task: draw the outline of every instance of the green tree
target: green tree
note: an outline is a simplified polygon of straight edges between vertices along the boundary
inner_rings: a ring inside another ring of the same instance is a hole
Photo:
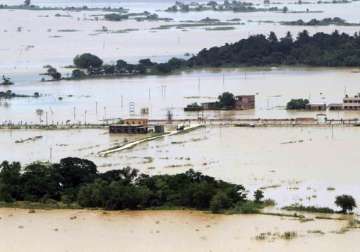
[[[263,191],[260,190],[256,190],[254,193],[255,202],[260,203],[264,197]]]
[[[235,105],[235,98],[233,94],[229,92],[224,92],[223,94],[218,97],[219,103],[221,108],[233,108]]]
[[[335,200],[335,204],[339,207],[341,208],[343,213],[347,213],[349,210],[350,212],[354,209],[352,208],[356,208],[356,202],[354,198],[350,195],[340,195],[342,196],[337,196]]]
[[[23,196],[25,200],[32,201],[37,201],[47,199],[60,199],[60,188],[59,181],[56,177],[55,173],[53,171],[52,166],[48,164],[38,163],[34,163],[29,165],[24,168],[24,173],[21,177],[21,183]]]
[[[46,74],[50,76],[53,80],[60,80],[62,76],[60,72],[58,72],[56,68],[55,68],[50,65],[44,66],[45,70],[46,68],[47,70]]]
[[[172,72],[172,68],[170,64],[166,63],[159,63],[161,64],[157,64],[156,67],[157,72],[161,74],[168,74]]]
[[[84,69],[93,68],[98,68],[102,66],[103,62],[98,56],[88,53],[83,53],[85,54],[77,55],[74,59],[74,65],[79,68],[86,68]]]
[[[128,65],[128,63],[126,61],[122,60],[117,60],[116,64],[116,68],[119,70],[126,69],[126,68]]]
[[[287,104],[286,108],[289,110],[298,110],[305,109],[306,105],[309,104],[309,100],[307,99],[291,99]]]
[[[74,69],[72,72],[72,76],[71,74],[72,79],[81,79],[85,77],[86,76],[85,72],[81,71],[83,70],[78,69]]]
[[[21,177],[20,170],[21,172],[21,167],[20,163],[16,162],[10,163],[6,161],[5,161],[1,163],[0,168],[0,200],[2,201],[11,202],[17,200],[21,200],[21,185],[20,181]]]
[[[229,197],[223,192],[219,192],[215,194],[211,200],[210,204],[210,208],[211,212],[215,213],[219,213],[223,211],[224,209],[228,209],[231,205],[231,201]]]
[[[54,171],[60,178],[60,183],[64,189],[77,187],[81,185],[86,183],[93,182],[97,175],[97,169],[95,164],[91,161],[84,159],[69,157],[67,158],[61,159],[59,164],[54,165]]]
[[[139,64],[144,66],[147,67],[151,67],[156,64],[154,63],[149,59],[147,58],[148,59],[143,59],[139,60]]]

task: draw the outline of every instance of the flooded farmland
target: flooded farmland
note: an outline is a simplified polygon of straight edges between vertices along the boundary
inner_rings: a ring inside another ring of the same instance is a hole
[[[360,141],[360,110],[312,111],[287,109],[287,103],[292,99],[307,98],[312,105],[341,104],[345,95],[356,96],[360,94],[360,66],[342,67],[287,66],[209,67],[177,70],[169,74],[150,74],[118,77],[109,75],[91,79],[71,80],[74,56],[84,53],[96,54],[107,64],[114,65],[120,59],[134,65],[142,58],[161,63],[175,57],[187,60],[203,49],[233,43],[261,33],[267,38],[273,30],[279,39],[290,31],[294,40],[305,28],[311,35],[319,32],[329,34],[335,31],[352,35],[360,30],[359,1],[263,1],[252,1],[254,8],[278,8],[278,10],[236,12],[232,11],[164,11],[176,2],[169,0],[92,0],[31,0],[37,8],[9,7],[26,5],[23,0],[0,0],[0,76],[8,77],[15,85],[0,85],[0,91],[3,95],[8,89],[20,96],[0,99],[0,161],[20,162],[23,168],[30,164],[44,168],[67,157],[74,157],[93,161],[97,168],[96,176],[130,167],[150,177],[182,174],[191,169],[218,180],[244,186],[248,201],[257,205],[256,190],[263,192],[263,202],[272,202],[259,211],[249,213],[233,210],[217,213],[203,208],[199,211],[189,207],[167,205],[143,208],[138,204],[133,209],[104,207],[90,204],[84,207],[78,202],[81,195],[93,190],[93,198],[105,195],[109,197],[110,193],[80,183],[72,195],[65,190],[51,198],[47,187],[43,196],[32,206],[34,198],[26,195],[16,202],[7,196],[6,186],[17,181],[4,179],[9,168],[5,162],[0,168],[0,251],[220,251],[357,251],[360,208],[354,208],[351,214],[342,214],[334,199],[340,195],[351,195],[359,205],[360,193],[357,145]],[[188,104],[216,102],[224,91],[236,95],[255,95],[255,108],[246,110],[206,110],[195,112],[183,111]],[[156,124],[164,124],[166,132],[158,134],[109,134],[109,124],[118,124],[126,118],[147,120],[152,128]],[[240,119],[315,120],[311,125],[259,125],[228,123]],[[312,21],[340,17],[347,24],[337,25],[283,25],[284,21]],[[119,21],[106,20],[105,15],[114,12],[111,8],[125,8],[129,17]],[[45,81],[47,65],[55,67],[65,78],[57,81]],[[294,205],[324,210],[334,210],[330,213],[316,212],[290,211],[283,208]],[[340,120],[352,119],[352,125],[331,124],[331,119]],[[20,180],[20,190],[31,190],[35,183],[29,185]],[[188,120],[195,129],[181,132]],[[135,19],[144,12],[155,19]],[[163,186],[160,196],[169,188],[157,181],[154,185]],[[126,195],[132,200],[125,191],[118,190],[120,196]],[[58,183],[50,186],[61,188],[65,185]],[[26,174],[27,170],[22,169],[17,174]],[[52,130],[50,125],[62,126]],[[330,123],[320,123],[320,118]],[[25,130],[25,125],[35,125]],[[41,177],[40,169],[35,177]],[[185,4],[195,5],[186,0]],[[216,20],[215,25],[208,20]]]
[[[99,155],[99,152],[120,144],[125,141],[130,141],[141,138],[135,135],[109,135],[106,130],[50,130],[46,131],[26,130],[0,131],[0,140],[8,145],[1,145],[0,152],[10,161],[20,161],[24,163],[29,163],[35,160],[58,162],[63,157],[74,156],[93,160],[98,166],[100,171],[123,168],[129,166],[151,175],[160,174],[174,174],[193,169],[226,181],[242,184],[252,191],[263,187],[266,197],[273,199],[277,202],[279,207],[290,205],[294,203],[334,207],[333,199],[336,194],[347,193],[359,195],[358,177],[353,175],[358,173],[357,154],[353,147],[359,140],[360,128],[348,127],[325,127],[245,128],[211,126],[183,135],[171,136],[139,145],[131,149],[117,152],[105,157]],[[39,135],[43,138],[32,142],[15,143],[17,140]]]

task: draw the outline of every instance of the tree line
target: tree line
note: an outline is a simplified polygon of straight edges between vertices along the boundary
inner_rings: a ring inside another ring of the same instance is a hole
[[[133,209],[144,209],[166,207],[191,208],[202,210],[210,210],[214,212],[220,212],[248,202],[244,186],[225,182],[192,170],[175,175],[156,175],[152,176],[140,174],[138,170],[129,168],[99,172],[95,164],[89,160],[69,157],[63,159],[58,163],[44,163],[38,162],[22,167],[20,163],[4,161],[0,166],[0,201],[7,202],[25,201],[30,202],[47,202],[52,201],[76,205],[89,208],[101,208],[110,210]],[[257,191],[255,195],[256,202],[260,204],[263,195],[261,191]]]
[[[188,208],[202,210],[208,210],[214,213],[218,213],[226,211],[236,213],[256,213],[262,208],[270,204],[275,204],[271,201],[263,201],[264,197],[263,191],[256,190],[253,196],[254,200],[248,199],[246,189],[241,185],[226,182],[190,169],[186,172],[173,175],[159,175],[149,176],[129,167],[117,170],[111,170],[104,172],[99,172],[96,165],[92,161],[74,157],[62,158],[58,163],[34,162],[24,167],[18,162],[11,162],[5,161],[0,164],[0,202],[14,203],[19,202],[33,202],[56,205],[60,204],[71,207],[96,208],[111,210],[117,210],[128,209],[133,210],[167,208]],[[341,208],[343,213],[351,212],[357,205],[353,197],[349,195],[341,195],[336,197],[335,204]],[[305,210],[300,207],[292,210]],[[312,208],[305,208],[307,211]]]
[[[204,49],[195,56],[188,60],[188,65],[193,66],[210,66],[214,67],[231,66],[261,66],[284,65],[293,65],[326,66],[332,67],[341,66],[360,66],[360,37],[358,33],[350,35],[336,31],[330,34],[319,32],[311,36],[306,29],[298,34],[295,40],[289,31],[283,38],[278,38],[274,32],[270,32],[269,36],[261,35],[254,35],[232,44],[226,44],[220,47],[213,47],[209,49]]]
[[[269,36],[261,35],[254,35],[234,43],[202,50],[196,55],[187,60],[178,58],[172,58],[166,62],[160,63],[152,62],[149,58],[139,60],[137,64],[131,64],[121,59],[117,60],[115,64],[104,64],[103,60],[97,56],[89,53],[86,53],[76,56],[73,61],[75,68],[72,73],[71,79],[77,79],[107,76],[123,76],[169,74],[176,71],[201,67],[228,67],[251,66],[278,66],[285,65],[289,66],[294,65],[319,66],[335,67],[346,66],[351,67],[360,66],[360,37],[358,33],[350,35],[336,31],[330,34],[320,32],[310,35],[306,29],[297,35],[295,39],[289,31],[284,37],[278,38],[274,32],[270,32]],[[57,71],[52,71],[48,74],[53,76],[53,80],[62,78]]]

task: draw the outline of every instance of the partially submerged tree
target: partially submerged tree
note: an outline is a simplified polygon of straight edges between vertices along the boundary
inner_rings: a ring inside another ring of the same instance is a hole
[[[223,94],[218,97],[219,101],[219,104],[221,108],[233,108],[235,105],[235,98],[233,94],[229,92],[224,92]]]
[[[298,110],[305,109],[306,105],[309,104],[309,100],[307,99],[291,99],[287,104],[286,109],[289,110]]]
[[[73,79],[81,79],[85,77],[86,76],[85,72],[81,71],[83,70],[78,69],[74,69],[72,72],[71,77]]]
[[[263,191],[261,190],[256,190],[254,193],[255,202],[260,203],[264,197]]]
[[[3,81],[1,83],[0,81],[0,85],[13,85],[14,84],[11,80],[10,78],[6,77],[3,75],[2,77]]]
[[[79,68],[89,69],[90,68],[98,68],[102,66],[103,62],[98,56],[88,53],[83,53],[85,54],[77,55],[74,59],[74,65]]]
[[[47,69],[46,75],[50,76],[53,80],[60,80],[62,76],[60,72],[58,72],[56,68],[55,68],[50,65],[43,66],[45,67],[43,68]]]
[[[356,203],[355,199],[350,195],[341,195],[336,197],[335,204],[342,209],[342,213],[345,213],[350,212],[357,206]]]

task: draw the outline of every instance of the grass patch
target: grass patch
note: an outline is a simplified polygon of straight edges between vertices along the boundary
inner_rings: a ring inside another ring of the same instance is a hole
[[[263,208],[275,205],[275,202],[272,200],[266,200],[262,202],[248,201],[243,202],[239,203],[230,210],[225,213],[232,214],[259,214]]]
[[[327,207],[321,207],[309,206],[305,206],[297,204],[289,206],[288,206],[281,208],[288,211],[299,211],[304,212],[321,213],[325,213],[332,214],[336,212],[332,209]]]
[[[0,202],[0,208],[10,208],[31,209],[42,209],[46,210],[53,209],[79,209],[83,208],[81,207],[77,204],[74,203],[70,204],[66,204],[62,202],[53,201],[51,200],[47,200],[49,201],[41,202],[32,202],[26,201],[6,202]]]
[[[283,232],[285,233],[281,234],[280,238],[287,240],[291,240],[297,237],[297,233],[293,231],[286,231],[288,232]]]

